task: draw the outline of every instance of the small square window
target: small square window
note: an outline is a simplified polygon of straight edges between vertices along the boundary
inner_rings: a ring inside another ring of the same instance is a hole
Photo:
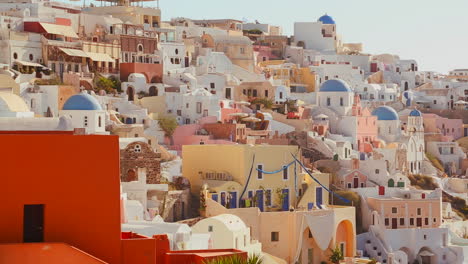
[[[389,218],[385,218],[385,226],[389,226]]]
[[[208,232],[213,232],[213,226],[209,225],[211,226],[208,226]]]
[[[271,232],[271,241],[274,242],[278,242],[279,240],[279,232]]]
[[[405,219],[404,218],[400,218],[400,226],[404,226],[405,224]]]
[[[398,210],[397,209],[396,207],[392,207],[392,213],[395,214],[396,214]]]
[[[375,172],[377,174],[379,174],[380,170],[378,169],[376,169]]]
[[[413,226],[414,224],[414,218],[410,218],[410,225]]]

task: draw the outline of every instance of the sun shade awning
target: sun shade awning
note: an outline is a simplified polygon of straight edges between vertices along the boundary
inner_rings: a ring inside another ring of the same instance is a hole
[[[59,48],[60,50],[69,56],[79,57],[83,57],[87,58],[90,56],[87,53],[81,50],[76,49],[60,48]]]
[[[75,38],[79,38],[78,36],[70,26],[59,25],[46,23],[39,23],[44,30],[48,33],[50,34],[61,35],[68,37]]]
[[[114,62],[114,58],[113,60],[108,54],[102,53],[86,52],[91,60],[95,61],[108,62]]]
[[[24,61],[19,60],[15,60],[15,63],[25,66],[37,67],[41,67],[43,68],[46,67],[42,65],[37,63]]]

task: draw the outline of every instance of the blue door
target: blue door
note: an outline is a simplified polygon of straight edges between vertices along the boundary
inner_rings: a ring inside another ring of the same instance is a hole
[[[282,207],[283,212],[284,211],[288,211],[289,209],[289,189],[284,189],[283,188],[282,193],[284,196]]]
[[[321,199],[323,198],[322,191],[323,191],[322,187],[316,187],[316,202],[318,206],[322,204],[323,200]]]
[[[257,201],[256,205],[263,213],[264,209],[264,199],[263,190],[258,190],[256,191]]]
[[[213,200],[217,202],[218,202],[218,194],[212,194],[212,200]]]
[[[313,209],[314,205],[314,203],[313,202],[309,202],[308,205],[308,209],[309,211]]]
[[[226,204],[226,193],[225,192],[221,192],[221,205],[225,206]]]
[[[230,208],[237,208],[237,192],[230,192],[231,197],[230,198]]]

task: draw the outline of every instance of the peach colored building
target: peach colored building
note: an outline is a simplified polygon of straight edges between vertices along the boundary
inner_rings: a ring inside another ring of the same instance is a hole
[[[463,125],[463,119],[453,119],[445,118],[435,114],[423,114],[424,130],[425,133],[431,133],[442,134],[443,136],[447,136],[453,140],[456,140],[464,136]]]
[[[202,48],[210,48],[217,52],[224,52],[228,58],[232,61],[232,63],[245,69],[252,72],[254,69],[254,57],[253,48],[251,40],[247,37],[243,36],[235,36],[227,35],[229,36],[215,35],[205,34],[201,36],[202,42]]]
[[[387,188],[380,186],[381,187],[363,188],[354,190],[359,193],[361,197],[363,214],[363,224],[365,229],[379,221],[388,229],[419,228],[436,228],[440,226],[442,217],[442,192],[439,188],[433,192],[395,188]]]
[[[242,83],[234,89],[234,99],[239,101],[243,100],[245,101],[250,99],[261,98],[267,98],[274,101],[275,95],[275,87],[268,81],[261,81],[259,82],[244,82]]]
[[[207,216],[214,216],[226,213],[236,215],[242,219],[251,230],[251,238],[257,240],[262,244],[262,251],[284,260],[288,263],[321,263],[321,261],[328,261],[330,249],[338,247],[343,251],[345,257],[354,257],[356,250],[355,213],[355,207],[327,206],[327,209],[315,209],[307,211],[260,212],[258,208],[247,208],[227,209],[211,199],[207,199]]]

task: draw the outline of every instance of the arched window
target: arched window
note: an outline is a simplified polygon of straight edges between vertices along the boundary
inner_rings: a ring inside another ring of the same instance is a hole
[[[98,127],[102,127],[102,119],[100,115],[98,118]]]
[[[137,48],[138,52],[143,52],[143,45],[142,44],[138,44]]]
[[[18,55],[15,51],[15,53],[13,53],[13,57],[14,59],[18,59]]]
[[[343,97],[340,97],[340,106],[343,106],[344,104]]]
[[[179,51],[176,47],[175,52],[175,54],[178,55]]]
[[[33,54],[29,54],[29,58],[31,62],[32,60],[33,62],[34,58]]]
[[[327,97],[327,101],[326,105],[329,106],[331,105],[331,101],[330,97]]]
[[[84,116],[84,127],[88,127],[88,117],[86,116]]]
[[[127,181],[129,182],[133,181],[137,181],[138,179],[137,175],[134,169],[131,169],[127,171]]]

